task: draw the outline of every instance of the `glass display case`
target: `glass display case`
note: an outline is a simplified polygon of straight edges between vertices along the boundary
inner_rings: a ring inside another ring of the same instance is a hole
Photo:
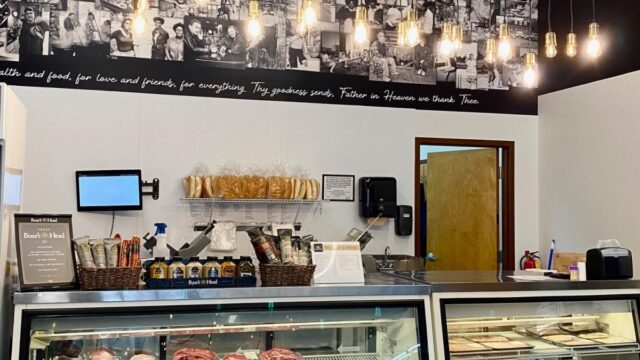
[[[235,304],[184,306],[177,302],[170,306],[115,307],[107,309],[68,310],[23,312],[20,359],[41,360],[68,359],[116,359],[121,360],[176,359],[257,359],[264,360],[333,359],[374,360],[427,359],[426,331],[425,302],[413,301],[378,302],[374,301],[355,302],[312,303],[290,303],[270,302],[240,305]]]
[[[637,299],[631,295],[623,298],[607,297],[584,297],[501,299],[442,299],[440,305],[445,343],[445,359],[572,359],[595,356],[605,359],[639,359],[640,348],[638,333]]]

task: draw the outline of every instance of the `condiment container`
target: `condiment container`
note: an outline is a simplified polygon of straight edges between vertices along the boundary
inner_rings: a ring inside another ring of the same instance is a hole
[[[207,261],[203,266],[202,274],[203,272],[203,278],[216,278],[220,276],[221,268],[221,266],[219,262],[218,263],[218,258],[214,256],[209,256],[208,258],[207,256]]]
[[[166,263],[165,262],[163,257],[156,257],[154,262],[150,267],[150,278],[155,279],[164,279],[168,278],[168,267]]]
[[[255,267],[252,262],[251,258],[247,256],[242,256],[238,265],[237,272],[239,278],[244,277],[255,277]]]
[[[166,278],[173,279],[181,279],[185,278],[186,271],[186,267],[182,262],[182,258],[180,257],[173,257],[172,262],[169,266],[168,277]]]
[[[220,276],[223,277],[232,277],[230,278],[236,277],[236,265],[233,261],[233,258],[230,256],[225,256],[224,259],[223,264],[222,262],[221,267]]]
[[[203,265],[200,263],[198,257],[191,257],[189,262],[186,267],[186,273],[188,278],[195,279],[200,279],[202,276]]]
[[[570,277],[570,281],[579,281],[579,276],[578,267],[574,265],[569,267]]]

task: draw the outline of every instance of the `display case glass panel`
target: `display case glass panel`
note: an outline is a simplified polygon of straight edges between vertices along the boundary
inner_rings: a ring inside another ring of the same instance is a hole
[[[352,359],[356,360],[427,359],[427,347],[420,338],[426,338],[424,303],[408,303],[352,304],[327,304],[290,307],[272,303],[258,308],[250,304],[241,309],[237,306],[221,306],[193,308],[172,307],[145,309],[115,309],[111,312],[85,310],[85,314],[57,312],[49,314],[25,313],[25,321],[29,332],[23,339],[21,359],[43,360],[58,359],[142,360],[155,359],[197,360],[222,359],[298,360],[303,359]]]
[[[617,360],[621,354],[639,354],[637,303],[635,299],[608,299],[588,300],[577,298],[569,300],[542,300],[524,299],[511,302],[499,299],[489,300],[443,301],[443,310],[445,341],[445,351],[449,359],[507,359],[578,358],[590,356],[612,356]],[[636,360],[638,355],[632,355]]]

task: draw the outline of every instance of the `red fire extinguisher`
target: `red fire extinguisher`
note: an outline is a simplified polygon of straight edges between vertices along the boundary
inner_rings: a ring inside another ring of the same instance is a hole
[[[540,252],[531,252],[527,250],[526,250],[524,255],[520,260],[520,270],[533,269],[539,268],[540,260],[539,256],[537,254]]]

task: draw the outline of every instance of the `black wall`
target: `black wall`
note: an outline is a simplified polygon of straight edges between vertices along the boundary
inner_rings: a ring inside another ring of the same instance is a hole
[[[570,29],[570,0],[541,0],[540,9],[539,29],[540,35],[539,47],[540,61],[540,84],[539,93],[543,94],[635,71],[640,70],[640,0],[595,0],[596,10],[596,20],[600,25],[600,29],[605,47],[602,55],[595,61],[589,59],[584,52],[586,48],[586,38],[588,34],[588,25],[592,19],[592,0],[574,0],[574,29],[578,36],[579,44],[579,55],[571,59],[564,54],[564,47],[566,40],[566,35]],[[551,1],[551,26],[558,36],[558,55],[551,59],[544,58],[544,34],[547,30],[548,25],[547,12],[550,1]]]

